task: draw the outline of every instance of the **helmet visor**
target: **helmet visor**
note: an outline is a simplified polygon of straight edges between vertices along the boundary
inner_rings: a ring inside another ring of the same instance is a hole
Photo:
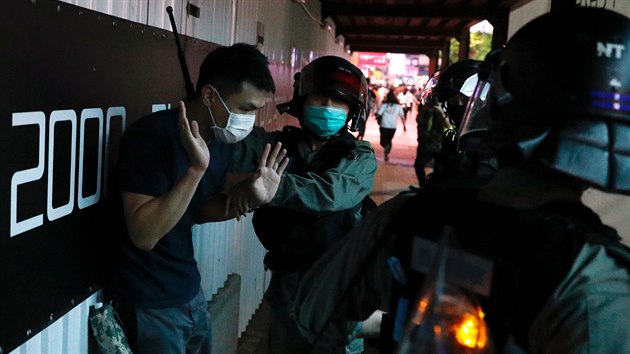
[[[340,67],[335,70],[315,70],[303,71],[300,83],[299,92],[299,96],[303,97],[311,93],[328,94],[351,103],[365,105],[367,98],[367,80],[353,72]]]
[[[487,80],[479,80],[475,74],[475,81],[477,81],[469,101],[468,101],[459,132],[459,139],[469,134],[483,132],[487,131],[488,127],[487,98],[491,85],[491,81]]]
[[[425,84],[421,92],[420,96],[420,100],[422,105],[426,106],[430,104],[429,101],[431,99],[433,88],[437,85],[441,71],[437,71]]]

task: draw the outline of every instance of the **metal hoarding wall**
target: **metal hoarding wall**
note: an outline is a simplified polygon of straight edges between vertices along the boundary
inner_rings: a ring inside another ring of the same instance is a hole
[[[3,35],[0,39],[0,162],[0,313],[0,348],[6,353],[35,335],[99,289],[110,258],[107,247],[111,235],[106,234],[112,216],[107,213],[107,181],[116,159],[118,141],[125,127],[141,116],[169,107],[184,96],[184,86],[172,33],[55,1],[10,0],[4,2],[0,17],[0,25]],[[182,42],[193,81],[204,56],[218,45],[182,36]]]

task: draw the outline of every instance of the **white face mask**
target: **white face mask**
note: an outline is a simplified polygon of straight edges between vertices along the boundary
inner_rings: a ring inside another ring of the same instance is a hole
[[[208,109],[214,125],[212,129],[214,133],[214,137],[219,141],[224,143],[231,144],[235,143],[243,139],[252,131],[255,121],[255,114],[244,114],[234,113],[229,110],[216,89],[214,89],[221,102],[229,114],[228,121],[225,128],[218,127],[215,121],[210,106]]]

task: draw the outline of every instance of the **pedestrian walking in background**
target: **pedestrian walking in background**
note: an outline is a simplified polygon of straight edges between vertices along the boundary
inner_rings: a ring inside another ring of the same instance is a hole
[[[399,118],[402,122],[404,119],[404,113],[403,109],[399,103],[394,92],[390,90],[376,113],[380,129],[380,144],[384,149],[384,157],[385,161],[389,161],[389,154],[392,148],[392,141],[395,134]]]
[[[403,110],[404,114],[402,120],[403,125],[403,129],[405,132],[407,131],[406,126],[406,120],[408,116],[412,110],[414,102],[417,102],[413,94],[405,84],[402,91],[398,93],[397,97],[400,104]]]

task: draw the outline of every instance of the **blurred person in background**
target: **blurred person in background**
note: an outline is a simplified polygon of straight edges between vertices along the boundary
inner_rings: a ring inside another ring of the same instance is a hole
[[[397,129],[399,119],[404,122],[404,113],[403,109],[399,103],[394,91],[389,91],[386,97],[381,104],[376,114],[377,120],[380,127],[380,144],[384,149],[384,160],[389,162],[389,157],[392,147],[392,141]]]
[[[398,93],[397,98],[402,108],[403,108],[404,116],[402,120],[403,128],[405,132],[407,131],[406,127],[406,123],[407,117],[411,114],[414,104],[418,103],[413,94],[409,89],[407,85],[404,85],[401,91]]]
[[[465,110],[477,82],[477,74],[481,66],[482,61],[471,59],[465,59],[454,63],[439,71],[435,85],[426,96],[439,104],[446,116],[449,126],[444,128],[441,143],[440,152],[434,155],[434,169],[429,179],[436,183],[440,183],[451,176],[456,175],[457,155],[457,142],[456,138],[457,132],[461,125]]]
[[[419,184],[421,187],[425,185],[427,175],[425,169],[431,161],[435,161],[442,148],[442,140],[447,129],[454,129],[447,117],[442,108],[433,95],[433,89],[437,83],[441,71],[437,71],[425,85],[421,91],[416,95],[421,98],[416,118],[417,124],[417,140],[418,144],[414,163],[414,167]]]

